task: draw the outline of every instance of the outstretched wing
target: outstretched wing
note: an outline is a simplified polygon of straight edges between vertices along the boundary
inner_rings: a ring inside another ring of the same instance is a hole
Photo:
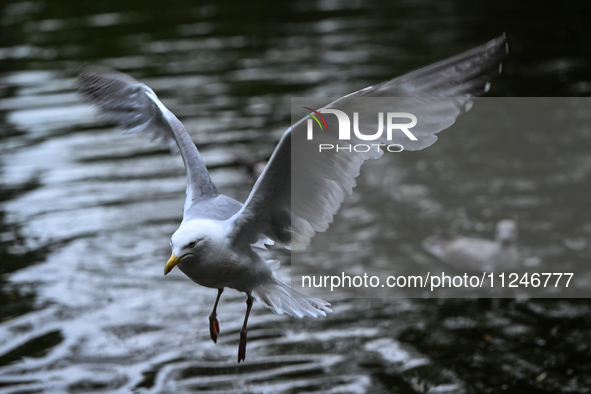
[[[379,157],[383,152],[377,149],[366,152],[343,152],[337,153],[333,150],[320,153],[304,147],[306,142],[306,117],[287,130],[275,150],[265,170],[259,178],[243,208],[229,220],[235,221],[234,239],[252,242],[263,234],[287,248],[298,250],[304,249],[316,232],[326,230],[347,194],[351,194],[362,164],[365,160]],[[356,92],[335,101],[324,108],[348,111],[353,104],[353,99],[364,98],[364,104],[376,111],[407,111],[424,120],[411,130],[418,140],[410,141],[402,134],[399,139],[372,141],[390,144],[404,142],[404,150],[420,150],[433,144],[437,138],[436,134],[452,125],[458,116],[470,109],[472,102],[469,98],[486,93],[490,80],[501,72],[501,61],[508,52],[505,36],[503,35],[484,45],[459,55],[396,78]],[[336,145],[340,142],[335,134],[325,132],[314,134],[314,142]],[[374,100],[378,97],[399,97],[389,102],[396,107],[374,108],[389,100]],[[329,130],[339,130],[333,115],[326,117]],[[353,145],[367,143],[353,135],[349,143]],[[364,109],[355,101],[355,111],[363,113]],[[292,153],[299,155],[292,160]]]
[[[187,180],[186,199],[184,207],[185,213],[201,199],[218,197],[217,190],[195,145],[183,125],[160,101],[152,89],[127,75],[110,69],[94,66],[88,66],[82,69],[78,79],[79,91],[89,103],[97,106],[107,117],[115,122],[124,129],[126,133],[147,132],[151,134],[153,140],[158,140],[172,148],[179,147],[187,172]]]

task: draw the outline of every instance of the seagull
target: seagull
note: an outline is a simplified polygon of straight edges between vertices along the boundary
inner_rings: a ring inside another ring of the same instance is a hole
[[[492,272],[499,270],[515,269],[519,263],[519,252],[517,246],[518,230],[517,223],[513,220],[505,219],[498,222],[496,226],[495,241],[468,237],[463,237],[459,235],[450,233],[442,233],[431,236],[422,241],[422,246],[426,251],[448,264],[460,269],[475,272]]]
[[[238,363],[246,359],[247,323],[254,299],[278,314],[286,313],[297,318],[325,316],[331,311],[329,302],[304,296],[279,279],[275,272],[277,261],[263,259],[253,248],[273,244],[292,250],[304,250],[316,233],[327,230],[346,195],[351,194],[362,163],[368,159],[376,159],[384,153],[380,148],[367,152],[327,153],[320,155],[302,150],[294,150],[299,156],[292,157],[292,145],[295,149],[306,136],[306,116],[286,130],[244,204],[218,192],[194,143],[183,125],[172,112],[167,109],[151,88],[120,72],[97,66],[86,66],[81,69],[77,81],[79,93],[89,102],[128,133],[142,132],[151,134],[153,139],[180,151],[186,170],[186,195],[182,222],[171,238],[172,254],[164,269],[165,276],[176,266],[198,285],[219,290],[209,320],[210,337],[216,343],[220,329],[217,316],[218,303],[225,288],[231,288],[246,294],[247,306],[239,342]],[[483,45],[461,54],[345,96],[327,105],[324,109],[344,109],[353,105],[356,98],[398,97],[420,114],[434,114],[423,126],[417,125],[416,140],[404,149],[417,150],[430,146],[438,138],[435,134],[451,126],[457,117],[469,110],[472,104],[471,98],[485,93],[490,87],[489,81],[501,72],[501,61],[509,51],[504,34]],[[324,133],[322,138],[328,142],[341,142],[334,133]],[[352,136],[351,143],[364,142]]]

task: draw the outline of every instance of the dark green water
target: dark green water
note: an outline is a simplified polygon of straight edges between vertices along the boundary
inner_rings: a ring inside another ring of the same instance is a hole
[[[198,145],[220,191],[243,201],[254,182],[237,163],[237,157],[267,158],[288,123],[291,96],[339,96],[479,45],[505,31],[511,48],[500,77],[494,79],[489,96],[588,96],[591,91],[591,4],[587,2],[405,1],[192,2],[188,1],[145,2],[127,1],[90,3],[70,1],[3,1],[0,9],[0,393],[75,392],[180,392],[529,393],[583,393],[591,391],[591,303],[586,299],[550,299],[333,300],[334,313],[327,318],[298,320],[273,314],[256,304],[250,321],[247,362],[238,366],[235,361],[245,296],[226,290],[218,311],[222,333],[216,346],[209,339],[206,320],[217,292],[196,286],[177,271],[164,278],[161,271],[170,251],[167,241],[181,220],[185,186],[182,160],[138,135],[123,136],[81,104],[73,89],[74,73],[85,61],[126,71],[150,85],[186,126]],[[398,184],[390,196],[372,195],[372,210],[388,212],[389,229],[398,235],[400,256],[421,260],[432,258],[420,249],[420,241],[438,228],[451,228],[468,235],[491,239],[495,222],[506,217],[519,220],[521,242],[529,254],[556,263],[589,260],[591,239],[590,187],[591,167],[590,132],[573,135],[527,132],[511,141],[488,135],[472,139],[449,130],[431,149],[397,158],[391,181]],[[364,196],[354,195],[340,214],[355,219],[355,205]],[[369,170],[359,182],[375,183]],[[287,254],[274,249],[269,256],[283,259]]]

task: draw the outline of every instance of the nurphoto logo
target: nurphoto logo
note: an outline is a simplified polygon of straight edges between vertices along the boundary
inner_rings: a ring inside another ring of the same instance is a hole
[[[386,144],[385,141],[392,141],[393,135],[395,131],[399,131],[403,133],[412,141],[418,140],[413,133],[409,130],[417,124],[417,117],[411,113],[401,112],[387,112],[384,117],[384,112],[378,112],[378,127],[376,132],[368,133],[362,133],[363,122],[360,129],[359,112],[353,112],[353,131],[354,137],[352,140],[351,129],[351,122],[349,116],[341,110],[324,108],[317,111],[307,107],[302,107],[310,112],[304,112],[311,117],[307,121],[307,140],[314,140],[314,120],[322,132],[329,132],[328,124],[322,114],[331,114],[335,115],[338,122],[338,139],[341,141],[349,141],[349,143],[344,145],[323,143],[319,144],[319,152],[330,150],[354,152],[367,152],[372,149],[381,150],[381,147],[385,146],[387,151],[392,152],[402,152],[403,146],[399,144]],[[370,141],[377,141],[380,143],[366,144],[354,144],[355,140]],[[386,139],[383,138],[384,128],[384,123],[386,123]],[[401,119],[409,120],[411,122],[399,123]]]

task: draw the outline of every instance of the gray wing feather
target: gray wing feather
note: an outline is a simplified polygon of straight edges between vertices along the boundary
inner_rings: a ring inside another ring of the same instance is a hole
[[[81,72],[78,79],[78,89],[86,101],[100,108],[101,112],[124,129],[126,133],[145,132],[150,133],[153,139],[172,147],[176,146],[180,150],[187,172],[187,186],[184,210],[186,214],[194,204],[205,198],[213,198],[218,196],[217,190],[195,145],[183,125],[160,101],[152,89],[127,75],[110,69],[94,66],[87,66]]]
[[[505,33],[483,45],[463,53],[408,73],[390,80],[356,92],[344,97],[354,96],[391,97],[424,96],[452,97],[464,95],[479,96],[487,92],[490,86],[489,81],[501,73],[501,62],[508,52],[508,48]]]
[[[346,195],[351,194],[363,161],[381,156],[382,152],[377,150],[347,154],[337,154],[332,151],[317,153],[305,148],[306,131],[304,118],[285,132],[263,173],[259,178],[242,209],[229,220],[235,220],[234,240],[246,239],[251,244],[262,234],[288,249],[300,250],[306,247],[315,233],[324,231],[328,228]],[[366,98],[364,106],[375,108],[377,97],[399,97],[391,102],[392,108],[377,108],[381,111],[393,110],[412,113],[422,120],[421,124],[412,129],[418,141],[409,141],[405,136],[399,136],[400,140],[380,141],[388,144],[404,142],[404,150],[419,150],[429,146],[437,140],[436,134],[452,125],[458,116],[469,110],[472,104],[471,97],[481,95],[488,90],[490,80],[501,72],[500,62],[507,52],[506,38],[502,35],[484,45],[464,53],[396,78],[356,92],[332,102],[324,108],[336,108],[347,111],[352,104],[350,98]],[[335,133],[321,133],[314,136],[314,142],[338,144]],[[339,129],[337,124],[327,123],[330,130]],[[327,122],[336,122],[333,116],[325,116]],[[365,143],[352,137],[351,144]],[[364,127],[377,127],[377,121],[375,125],[364,123]],[[355,102],[355,111],[364,112]],[[291,160],[292,152],[298,155],[297,160]]]

